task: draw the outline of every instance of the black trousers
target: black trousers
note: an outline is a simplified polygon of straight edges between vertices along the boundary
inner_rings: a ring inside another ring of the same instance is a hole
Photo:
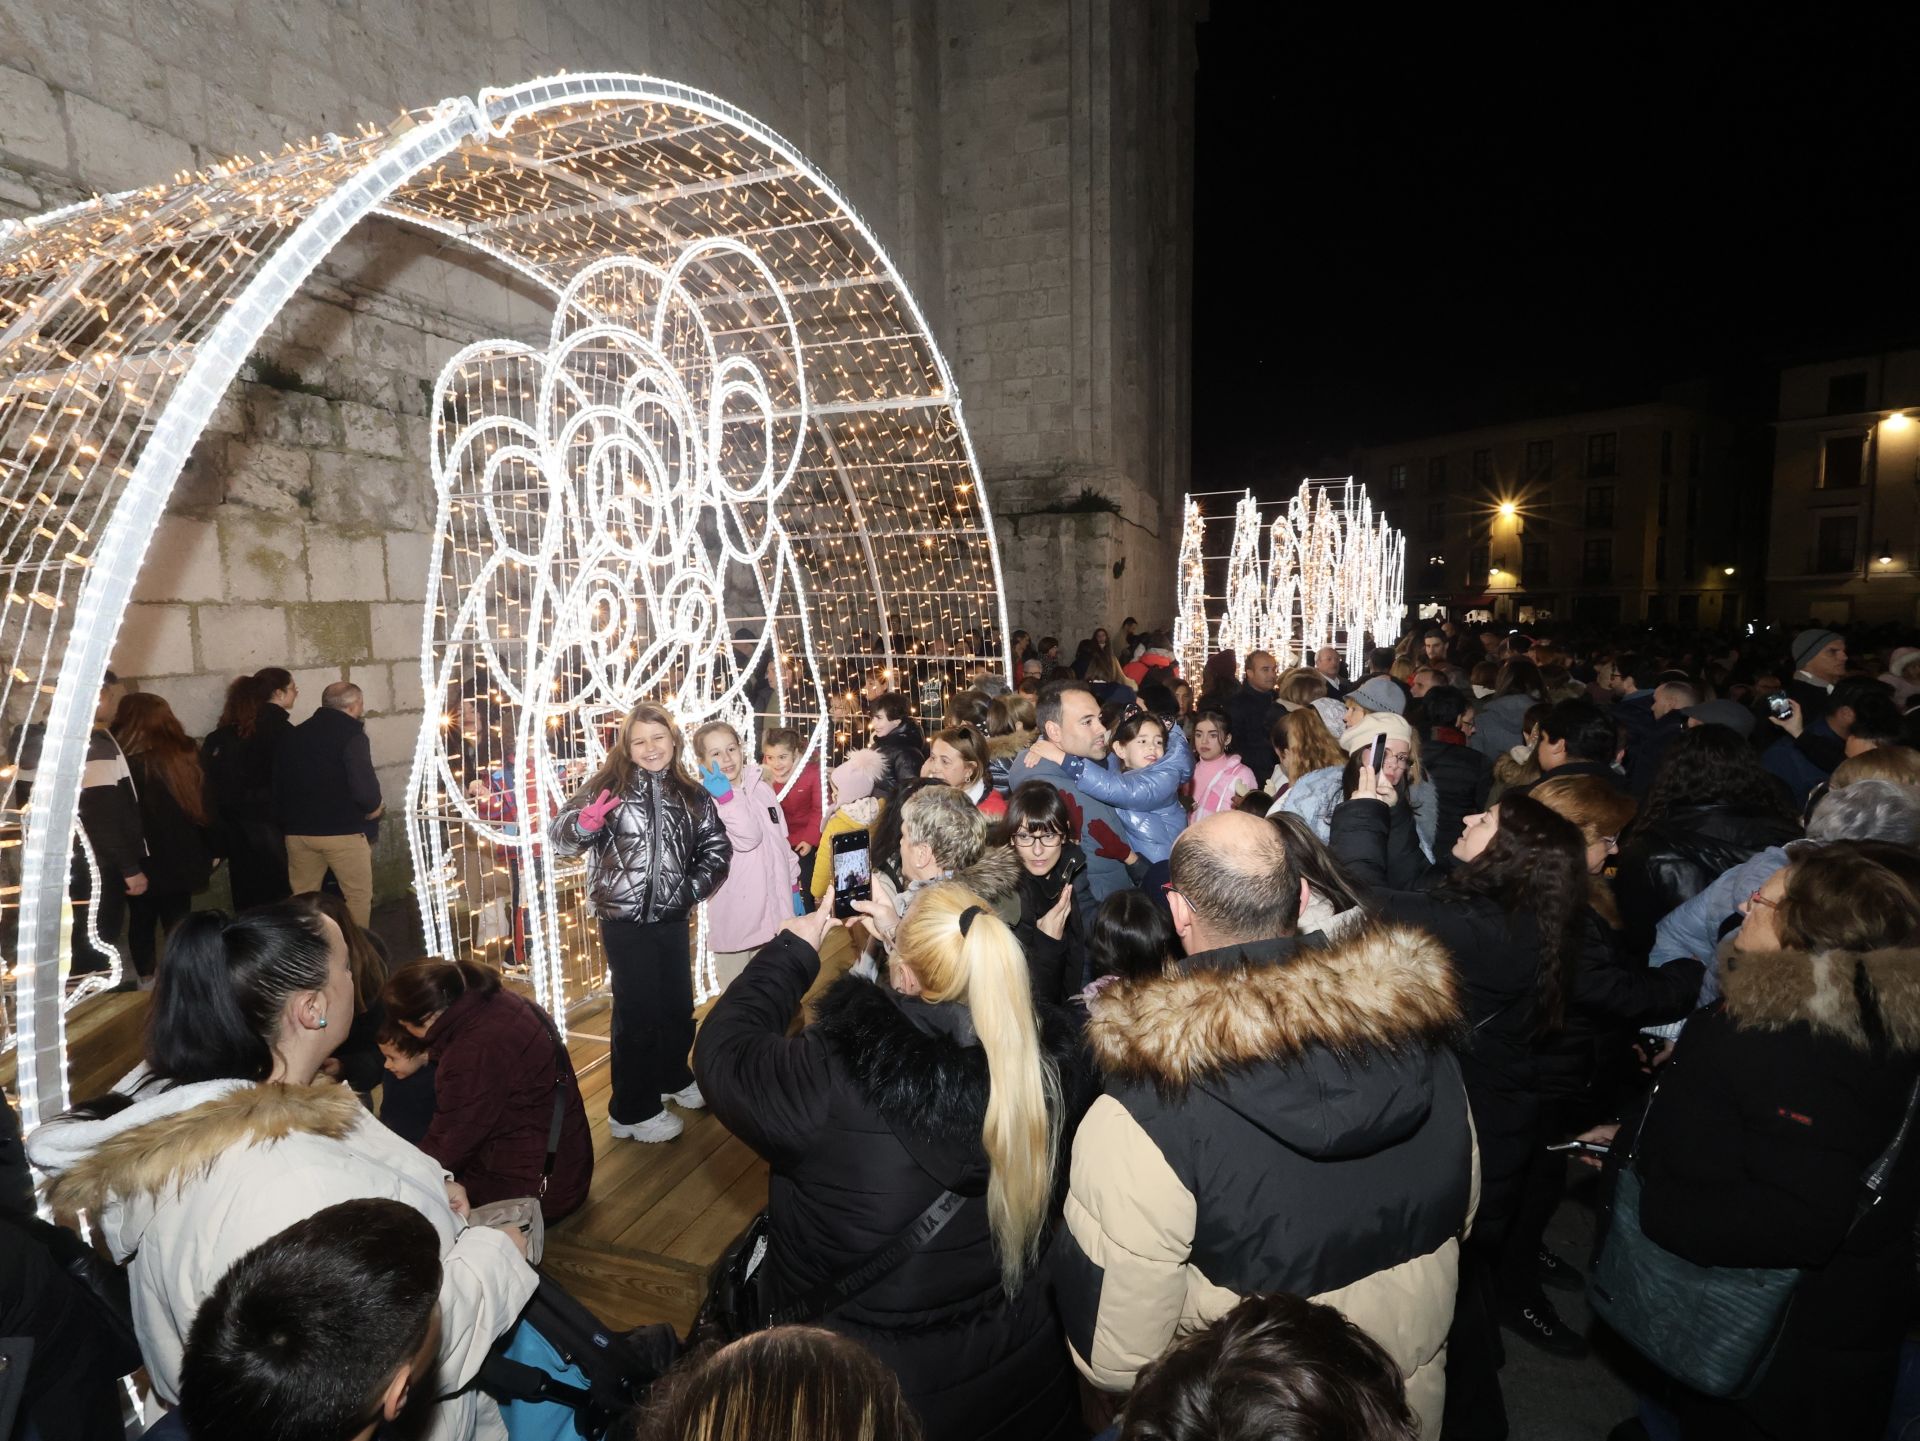
[[[157,946],[191,910],[191,896],[186,893],[157,893],[150,890],[144,894],[126,896],[126,905],[129,923],[128,946],[132,963],[141,979],[155,974]]]
[[[686,916],[646,924],[602,917],[600,923],[612,981],[611,1070],[610,1119],[630,1126],[649,1119],[663,1110],[662,1096],[685,1088],[693,1081],[689,1057],[695,1034],[689,924]]]
[[[291,894],[288,877],[285,839],[277,827],[268,822],[248,820],[230,829],[229,842],[232,853],[228,858],[228,871],[235,912],[285,899]]]

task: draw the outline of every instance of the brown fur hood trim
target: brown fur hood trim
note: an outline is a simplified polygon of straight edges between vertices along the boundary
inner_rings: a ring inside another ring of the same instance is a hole
[[[1344,943],[1318,949],[1305,947],[1278,963],[1176,970],[1151,980],[1114,983],[1097,998],[1086,1031],[1099,1067],[1110,1077],[1182,1089],[1215,1074],[1262,1063],[1289,1063],[1316,1045],[1352,1061],[1372,1052],[1446,1043],[1455,1038],[1462,1023],[1452,960],[1445,946],[1422,929],[1389,925],[1369,928]]]
[[[1037,738],[1033,729],[1017,728],[1007,734],[988,738],[987,744],[990,761],[1010,760],[1022,750],[1029,748]]]
[[[1871,1049],[1856,990],[1857,974],[1863,971],[1892,1047],[1902,1053],[1920,1053],[1920,949],[1890,949],[1865,953],[1741,952],[1723,944],[1718,966],[1729,1017],[1749,1029],[1777,1031],[1799,1023],[1861,1051]]]
[[[204,1175],[221,1156],[234,1149],[275,1142],[294,1134],[314,1134],[337,1140],[349,1135],[368,1113],[353,1092],[345,1085],[268,1083],[240,1086],[212,1100],[118,1132],[59,1173],[46,1187],[47,1200],[58,1215],[81,1209],[97,1210],[112,1196],[160,1195],[196,1171]]]
[[[1010,897],[1014,899],[1016,917],[1018,912],[1018,884],[1022,869],[1011,847],[989,845],[975,864],[956,872],[950,877],[951,881],[964,886],[990,905],[997,908]]]

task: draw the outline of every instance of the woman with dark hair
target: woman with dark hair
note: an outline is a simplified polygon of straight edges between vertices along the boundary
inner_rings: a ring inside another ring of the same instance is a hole
[[[1276,810],[1267,817],[1282,832],[1291,858],[1309,892],[1299,914],[1298,931],[1303,934],[1318,933],[1330,940],[1342,938],[1366,923],[1368,915],[1364,896],[1308,822],[1298,816]]]
[[[1633,833],[1621,850],[1615,882],[1628,950],[1643,955],[1651,948],[1659,920],[1701,891],[1719,875],[1769,847],[1783,845],[1802,834],[1786,796],[1745,739],[1726,726],[1692,725],[1670,742]]]
[[[428,1435],[436,1441],[503,1435],[493,1402],[467,1390],[497,1337],[511,1329],[536,1287],[516,1233],[465,1226],[465,1192],[443,1180],[441,1167],[386,1129],[346,1088],[321,1082],[322,1063],[345,1033],[354,1001],[347,949],[338,927],[310,907],[284,901],[234,918],[211,910],[191,914],[173,933],[153,991],[143,1064],[114,1095],[45,1124],[28,1139],[29,1158],[52,1178],[47,1201],[57,1212],[87,1211],[116,1260],[129,1266],[135,1327],[151,1382],[163,1401],[177,1405],[185,1337],[201,1304],[239,1257],[294,1222],[341,1201],[373,1197],[401,1200],[434,1224],[443,1264],[437,1394]]]
[[[1530,660],[1516,657],[1499,669],[1493,695],[1475,704],[1476,727],[1467,745],[1496,761],[1524,741],[1524,722],[1529,708],[1546,703],[1549,697],[1537,666]]]
[[[1480,1154],[1480,1193],[1471,1236],[1465,1246],[1448,1363],[1447,1429],[1487,1435],[1504,1429],[1488,1293],[1507,1233],[1514,1220],[1533,1149],[1543,1138],[1534,1043],[1561,1027],[1584,933],[1588,885],[1584,838],[1573,824],[1527,796],[1517,796],[1468,819],[1452,853],[1459,865],[1449,873],[1388,854],[1391,835],[1404,850],[1412,844],[1407,832],[1390,826],[1396,791],[1362,761],[1351,797],[1332,813],[1330,849],[1382,918],[1427,929],[1452,952],[1468,1032],[1458,1049]],[[1412,888],[1390,888],[1387,875],[1416,875]]]
[[[754,1333],[709,1353],[689,1355],[654,1387],[625,1441],[737,1441],[778,1436],[784,1441],[921,1441],[922,1428],[902,1392],[898,1376],[865,1346],[820,1327],[791,1325]]]
[[[689,912],[718,889],[731,865],[732,848],[713,797],[685,768],[681,731],[670,711],[644,702],[626,716],[602,766],[565,805],[548,832],[558,854],[587,857],[589,899],[598,918],[612,985],[610,1134],[651,1144],[672,1140],[684,1129],[680,1118],[665,1108],[668,1101],[693,1109],[704,1104],[687,1062],[694,1031]]]
[[[272,788],[274,754],[292,724],[290,712],[299,692],[290,672],[280,667],[269,667],[231,682],[217,727],[203,742],[201,759],[222,848],[228,859],[228,875],[236,911],[283,899],[290,894],[284,836],[277,821]]]
[[[889,690],[871,701],[872,748],[877,751],[885,762],[885,767],[873,793],[881,800],[891,802],[901,787],[919,776],[928,752],[924,735],[911,716],[907,696]]]
[[[1101,902],[1086,943],[1093,988],[1113,979],[1125,980],[1160,975],[1178,947],[1168,911],[1152,903],[1141,891],[1128,889],[1115,892]]]
[[[1722,1003],[1689,1021],[1642,1123],[1633,1165],[1641,1185],[1640,1222],[1646,1239],[1688,1261],[1712,1267],[1803,1268],[1780,1338],[1755,1388],[1739,1400],[1713,1401],[1685,1392],[1676,1400],[1684,1435],[1723,1437],[1876,1437],[1883,1434],[1912,1306],[1920,1135],[1909,1135],[1882,1202],[1866,1210],[1863,1176],[1903,1126],[1920,1076],[1920,859],[1911,848],[1876,842],[1829,842],[1775,872],[1745,906],[1743,924],[1719,961]]]
[[[1085,933],[1096,910],[1087,876],[1084,853],[1073,837],[1072,819],[1060,792],[1045,780],[1033,780],[1016,787],[995,833],[994,844],[1009,846],[1019,863],[1020,916],[1013,929],[1026,954],[1036,999],[1058,1005],[1090,981]]]
[[[147,882],[144,892],[127,895],[129,955],[142,982],[151,981],[156,963],[156,935],[162,939],[190,911],[193,896],[207,888],[214,864],[208,830],[213,818],[206,801],[206,787],[198,752],[164,698],[150,692],[123,696],[110,729],[125,755],[137,798],[146,853],[144,866]]]
[[[552,1021],[533,1002],[502,988],[497,970],[470,962],[428,959],[395,971],[387,980],[383,1000],[394,1022],[432,1057],[436,1069],[434,1118],[419,1147],[463,1184],[473,1205],[537,1195],[549,1224],[575,1211],[586,1200],[595,1161],[590,1130],[572,1061]],[[548,1148],[556,1111],[561,1121],[557,1146]]]
[[[355,923],[343,897],[331,891],[301,893],[296,899],[315,908],[338,926],[346,943],[354,985],[353,1021],[337,1049],[323,1064],[323,1073],[343,1080],[365,1101],[375,1086],[384,1084],[384,1062],[377,1039],[388,1018],[382,995],[390,972],[390,960],[384,945],[377,936]]]

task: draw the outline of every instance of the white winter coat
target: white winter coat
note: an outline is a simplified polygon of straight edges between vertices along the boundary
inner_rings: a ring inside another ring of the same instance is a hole
[[[438,1388],[443,1396],[472,1380],[495,1338],[510,1328],[534,1292],[538,1278],[502,1231],[468,1227],[449,1209],[440,1166],[376,1120],[346,1087],[324,1080],[310,1086],[213,1080],[145,1094],[106,1120],[61,1119],[39,1127],[27,1140],[29,1159],[52,1177],[47,1198],[58,1213],[87,1209],[117,1260],[130,1265],[133,1312],[143,1358],[160,1397],[176,1403],[185,1338],[199,1306],[237,1259],[293,1223],[338,1202],[366,1198],[396,1199],[420,1211],[439,1232],[443,1270]],[[506,1431],[493,1402],[470,1392],[441,1402],[428,1435],[435,1441],[504,1441]]]

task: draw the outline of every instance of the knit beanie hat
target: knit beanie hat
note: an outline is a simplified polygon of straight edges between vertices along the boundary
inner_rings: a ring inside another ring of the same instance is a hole
[[[1385,712],[1374,712],[1345,731],[1339,738],[1340,747],[1350,754],[1369,744],[1378,736],[1384,735],[1388,740],[1400,740],[1412,746],[1414,738],[1412,728],[1401,716]]]
[[[1836,632],[1824,629],[1812,628],[1800,632],[1794,637],[1791,650],[1793,664],[1796,670],[1803,669],[1806,663],[1833,641],[1840,638]]]
[[[1405,693],[1398,684],[1389,677],[1375,676],[1348,694],[1347,699],[1368,712],[1389,712],[1397,716],[1403,714],[1406,703]]]
[[[833,768],[829,775],[833,795],[842,803],[869,797],[886,769],[885,759],[875,748],[869,747],[852,752],[840,766]]]
[[[1339,738],[1345,727],[1345,707],[1342,701],[1333,697],[1323,697],[1311,703],[1312,708],[1317,712],[1333,737]]]

